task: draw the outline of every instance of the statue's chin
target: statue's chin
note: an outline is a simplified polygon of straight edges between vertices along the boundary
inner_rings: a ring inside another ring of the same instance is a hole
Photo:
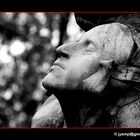
[[[48,73],[44,78],[42,81],[42,83],[43,87],[47,89],[48,88],[52,87],[52,88],[56,86],[56,83],[57,81],[55,77],[52,73]]]
[[[47,91],[52,92],[54,95],[54,92],[61,90],[64,90],[65,89],[62,83],[58,81],[47,76],[42,80],[42,84],[45,89],[47,89]]]

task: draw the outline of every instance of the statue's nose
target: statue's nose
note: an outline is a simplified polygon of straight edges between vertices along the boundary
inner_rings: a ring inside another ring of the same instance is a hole
[[[61,46],[56,49],[56,52],[58,57],[62,57],[69,58],[72,54],[74,50],[73,49],[72,45],[70,44],[65,44]]]

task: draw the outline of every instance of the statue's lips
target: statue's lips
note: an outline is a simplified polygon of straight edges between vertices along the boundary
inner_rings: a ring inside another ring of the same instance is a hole
[[[54,67],[58,67],[64,69],[64,67],[61,63],[57,62],[55,62],[51,68],[52,70]]]

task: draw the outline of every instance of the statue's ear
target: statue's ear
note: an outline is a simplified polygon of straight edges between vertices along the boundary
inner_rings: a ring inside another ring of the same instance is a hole
[[[83,88],[90,91],[91,92],[99,94],[101,94],[107,84],[108,81],[110,77],[111,73],[112,64],[113,60],[101,60],[100,65],[96,73],[93,74],[89,77],[83,81]]]
[[[107,69],[111,69],[112,68],[113,60],[111,59],[109,60],[101,60],[100,63],[100,68]]]

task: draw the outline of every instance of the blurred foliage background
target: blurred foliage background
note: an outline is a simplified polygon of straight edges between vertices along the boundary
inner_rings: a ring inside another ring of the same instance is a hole
[[[64,43],[65,43],[77,40],[80,38],[84,31],[82,31],[75,21],[73,13],[12,13],[9,12],[5,13],[0,13],[0,127],[30,127],[32,117],[36,111],[39,106],[46,100],[49,95],[45,94],[48,92],[41,86],[41,81],[54,61],[55,59],[55,51],[57,47]]]

